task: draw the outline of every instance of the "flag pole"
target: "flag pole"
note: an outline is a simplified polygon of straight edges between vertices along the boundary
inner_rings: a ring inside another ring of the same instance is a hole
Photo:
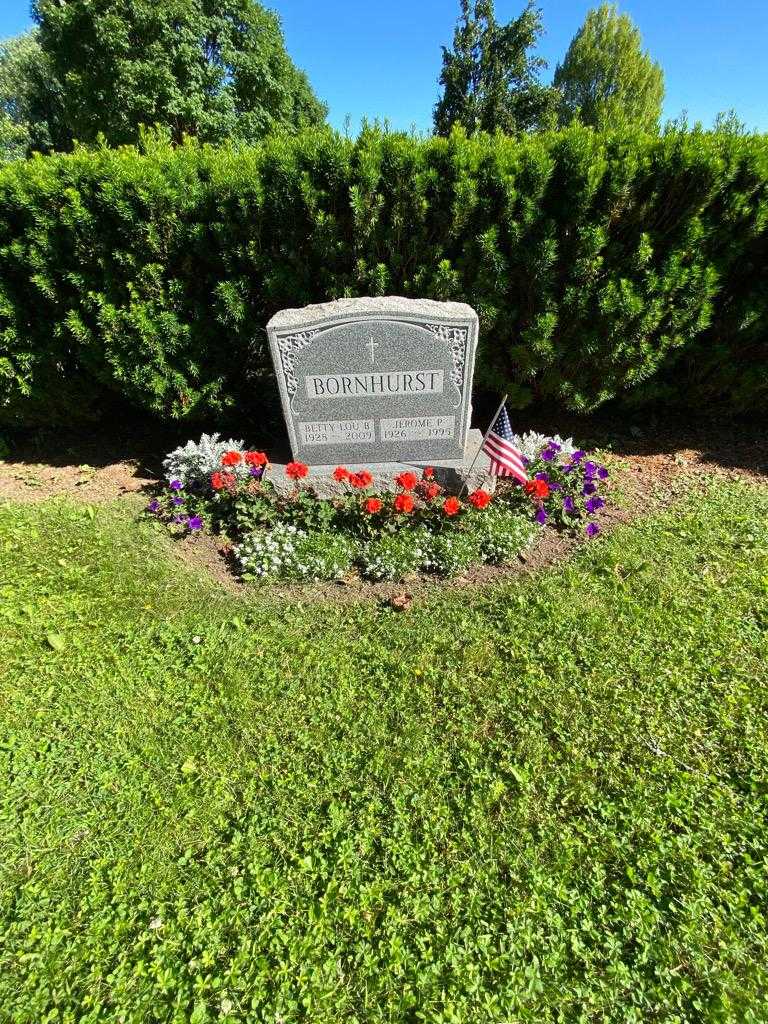
[[[468,485],[468,481],[470,477],[479,456],[483,448],[484,443],[496,422],[501,412],[504,407],[508,397],[508,393],[505,393],[482,439],[481,444],[478,449],[466,474],[465,479],[459,494],[460,499]]]

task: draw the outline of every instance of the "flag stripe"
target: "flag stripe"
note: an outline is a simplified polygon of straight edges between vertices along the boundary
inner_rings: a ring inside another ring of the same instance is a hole
[[[489,452],[494,451],[513,462],[522,470],[524,467],[521,456],[513,446],[494,435],[489,435],[486,441],[485,447]]]
[[[491,471],[494,475],[508,477],[513,477],[522,483],[527,482],[527,476],[518,470],[514,469],[514,470],[500,464],[492,461],[491,466]]]
[[[489,452],[492,461],[499,465],[503,466],[516,474],[524,476],[527,480],[527,475],[523,469],[516,463],[499,455]]]
[[[494,460],[492,460],[490,469],[493,475],[508,477],[514,477],[521,482],[527,482],[527,477],[516,470],[512,470]]]
[[[525,474],[525,468],[520,458],[505,449],[489,444],[486,448],[487,453],[496,461],[500,462],[514,468],[519,472]]]

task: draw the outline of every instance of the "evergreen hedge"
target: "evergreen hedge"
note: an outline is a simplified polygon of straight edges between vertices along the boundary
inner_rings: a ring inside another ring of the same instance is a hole
[[[575,126],[559,132],[532,136],[426,139],[366,129],[355,142],[324,129],[243,149],[217,149],[192,142],[176,149],[152,140],[139,149],[89,150],[9,164],[0,170],[0,420],[19,427],[96,416],[110,395],[120,395],[137,411],[167,417],[198,419],[234,411],[256,421],[274,393],[264,324],[277,309],[348,295],[392,293],[469,301],[481,315],[478,385],[508,389],[516,407],[543,400],[586,413],[616,396],[638,404],[659,400],[742,411],[760,406],[768,393],[768,136],[679,130],[659,136],[603,135]]]

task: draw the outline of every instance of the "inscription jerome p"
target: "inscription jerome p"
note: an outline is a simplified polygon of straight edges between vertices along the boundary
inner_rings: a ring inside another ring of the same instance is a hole
[[[316,465],[403,461],[462,460],[471,412],[471,389],[477,333],[477,315],[465,304],[391,298],[341,300],[300,310],[284,310],[271,319],[267,330],[294,458]]]
[[[433,417],[412,417],[392,419],[384,418],[380,420],[380,432],[382,441],[413,440],[427,440],[448,439],[454,437],[455,427],[455,416],[435,416]]]
[[[307,376],[305,380],[307,393],[310,398],[329,398],[349,396],[359,397],[363,396],[378,397],[388,395],[412,395],[442,393],[444,389],[444,371],[439,369],[412,372],[398,371],[378,373],[317,375]]]

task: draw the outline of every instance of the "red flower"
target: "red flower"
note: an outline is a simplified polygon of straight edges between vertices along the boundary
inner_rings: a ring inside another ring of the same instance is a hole
[[[548,497],[550,493],[549,485],[545,481],[538,479],[528,481],[524,485],[525,493],[534,498],[539,499],[544,499]]]
[[[335,481],[340,483],[350,478],[351,474],[345,467],[341,466],[337,466],[332,475]]]
[[[383,503],[380,499],[373,497],[366,499],[364,504],[364,508],[367,513],[372,514],[381,511]]]
[[[225,466],[234,466],[239,465],[242,461],[242,456],[239,452],[231,450],[224,453],[221,458],[221,464]]]
[[[408,493],[397,494],[394,500],[394,507],[396,511],[408,514],[414,510],[414,498]]]
[[[288,477],[294,480],[298,480],[307,476],[309,469],[305,463],[291,461],[286,465],[285,472]]]
[[[249,466],[256,467],[266,465],[268,460],[266,455],[264,452],[256,451],[249,451],[245,453],[245,461]]]
[[[483,489],[477,489],[468,496],[469,501],[476,509],[485,509],[492,499],[491,495]]]
[[[349,479],[349,483],[354,487],[358,489],[363,489],[369,486],[373,482],[373,478],[370,472],[366,470],[363,470],[356,474],[350,474]]]
[[[395,477],[395,481],[404,491],[411,491],[416,487],[417,481],[416,475],[413,472],[407,471],[399,474]]]
[[[432,500],[441,492],[442,488],[437,483],[433,482],[425,485],[423,488],[423,495],[428,500]]]
[[[237,483],[235,475],[229,472],[222,472],[214,471],[211,476],[211,485],[214,490],[220,490],[225,488],[231,490],[235,488]]]
[[[434,479],[434,471],[433,467],[424,467],[422,474],[422,479],[428,481]]]
[[[448,516],[454,516],[459,512],[462,506],[460,501],[455,497],[448,497],[443,504],[443,511]]]

